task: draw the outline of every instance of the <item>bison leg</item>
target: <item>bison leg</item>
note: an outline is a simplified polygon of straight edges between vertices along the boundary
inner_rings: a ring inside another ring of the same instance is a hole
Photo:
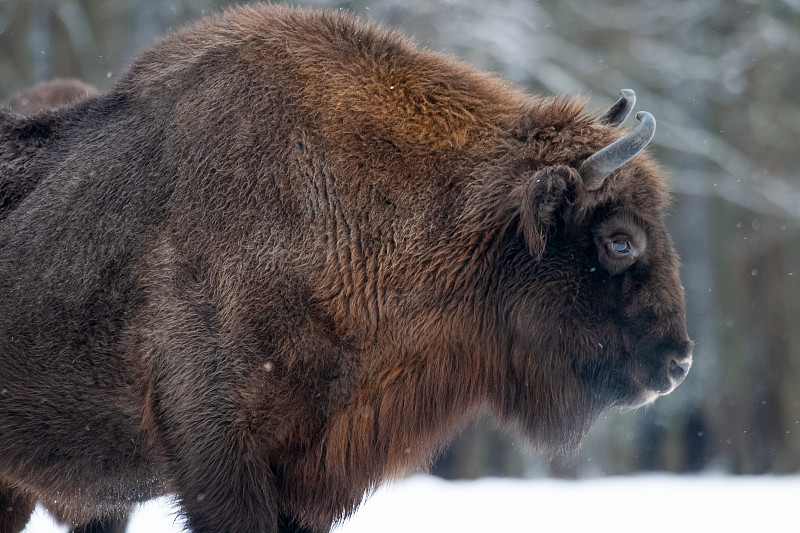
[[[194,533],[243,532],[275,533],[279,531],[278,520],[279,507],[276,478],[262,444],[253,433],[242,395],[242,387],[252,375],[252,368],[247,362],[252,356],[238,352],[239,341],[228,337],[214,306],[201,295],[210,291],[199,272],[174,264],[174,252],[164,247],[165,262],[169,267],[162,281],[155,273],[153,283],[159,287],[151,295],[151,314],[145,327],[150,383],[146,403],[148,429],[163,450],[168,479],[181,504],[189,529]]]
[[[163,376],[181,376],[163,387],[154,387],[151,399],[155,430],[168,459],[168,476],[180,501],[190,530],[194,533],[249,532],[275,533],[277,529],[277,498],[272,474],[268,466],[257,460],[249,450],[247,430],[237,425],[237,407],[228,398],[236,388],[237,379],[225,374],[231,370],[220,364],[218,369],[207,363],[218,357],[212,342],[208,342],[211,348],[199,347],[193,355],[190,342],[176,343],[169,358],[180,363],[197,356],[193,368],[170,367],[168,362]]]
[[[93,517],[89,507],[78,505],[79,511],[77,515],[75,507],[61,503],[52,502],[43,505],[57,521],[69,525],[71,533],[125,533],[129,514],[133,508],[122,504],[111,507],[101,507],[96,510],[97,515]]]
[[[294,519],[288,518],[284,515],[280,515],[278,523],[278,533],[314,533],[314,531],[310,529],[298,525]]]
[[[173,448],[173,460],[170,466],[171,476],[177,489],[177,494],[186,517],[189,528],[193,533],[215,533],[225,531],[276,533],[278,529],[276,513],[277,504],[270,474],[267,470],[254,467],[246,454],[232,454],[228,446],[234,447],[227,440],[210,438],[206,435],[192,435],[192,445]]]
[[[24,529],[36,504],[36,498],[32,495],[26,492],[11,487],[7,484],[0,480],[0,532],[7,533],[18,533]]]
[[[83,525],[74,527],[70,530],[73,533],[125,533],[128,520],[126,516],[122,518],[111,518],[97,519]]]

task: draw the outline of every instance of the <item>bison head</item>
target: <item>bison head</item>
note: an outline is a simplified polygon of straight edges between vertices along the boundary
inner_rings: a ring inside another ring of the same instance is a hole
[[[627,134],[617,128],[633,107],[634,92],[626,90],[617,104],[601,117],[574,117],[569,126],[548,128],[536,127],[525,137],[528,168],[519,190],[520,210],[517,237],[510,240],[501,257],[499,329],[509,343],[511,373],[517,386],[511,388],[503,409],[506,415],[528,411],[522,422],[536,441],[556,450],[573,450],[591,423],[605,407],[638,407],[670,392],[683,380],[691,364],[692,345],[685,327],[684,291],[678,276],[679,260],[662,222],[667,200],[663,175],[642,151],[655,133],[655,119],[647,112],[638,112],[639,125]]]

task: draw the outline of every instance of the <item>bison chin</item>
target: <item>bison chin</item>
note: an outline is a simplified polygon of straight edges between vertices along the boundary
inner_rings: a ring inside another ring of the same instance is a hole
[[[517,385],[502,410],[501,417],[507,420],[516,419],[523,433],[528,436],[537,450],[557,461],[569,461],[575,458],[585,435],[604,410],[611,408],[634,409],[653,402],[656,398],[670,393],[683,381],[691,365],[692,342],[688,340],[655,341],[639,341],[635,350],[604,346],[605,357],[599,357],[596,353],[584,358],[555,357],[534,368],[533,358],[527,357],[524,371],[518,375]],[[521,350],[515,359],[519,365],[524,357]]]
[[[623,350],[621,360],[626,362],[621,370],[617,361],[607,361],[596,366],[585,369],[581,376],[586,388],[597,391],[596,397],[601,409],[613,407],[632,409],[644,406],[672,392],[685,378],[692,364],[692,342],[688,340],[656,341],[641,342],[634,352]]]
[[[685,341],[662,342],[646,347],[643,354],[633,359],[637,361],[644,361],[640,368],[636,368],[633,374],[639,393],[631,398],[624,407],[637,408],[653,402],[657,398],[671,393],[685,378],[692,364],[692,351],[693,343],[688,340]]]

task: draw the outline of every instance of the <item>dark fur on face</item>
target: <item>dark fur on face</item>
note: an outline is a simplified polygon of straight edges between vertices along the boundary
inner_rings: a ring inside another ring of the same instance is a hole
[[[58,500],[60,516],[74,523],[122,513],[134,503],[175,491],[193,531],[326,531],[382,480],[424,466],[467,420],[489,407],[502,423],[518,423],[537,446],[557,453],[573,450],[602,408],[643,404],[675,387],[689,355],[678,260],[661,221],[668,198],[662,173],[644,153],[611,174],[599,190],[588,190],[575,168],[624,133],[599,121],[577,100],[529,96],[438,54],[420,50],[399,35],[334,12],[265,6],[234,9],[177,33],[143,55],[110,93],[28,119],[0,110],[0,174],[5,181],[37,184],[0,224],[0,390],[0,510],[16,498]],[[0,516],[0,530],[18,531],[29,508]],[[626,243],[638,256],[625,257]]]

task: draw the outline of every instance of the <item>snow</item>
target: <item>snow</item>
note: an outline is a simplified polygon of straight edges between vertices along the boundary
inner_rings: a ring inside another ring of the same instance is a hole
[[[542,532],[553,533],[583,531],[606,532],[649,531],[647,533],[724,531],[728,533],[760,531],[789,531],[798,525],[796,506],[800,493],[800,476],[778,477],[745,477],[649,475],[645,476],[600,478],[580,481],[497,479],[449,482],[430,476],[418,476],[386,485],[367,501],[351,519],[334,529],[334,533],[430,533],[445,531],[459,533],[495,531]],[[144,505],[133,515],[127,533],[180,533],[182,529],[172,500],[163,498]],[[24,533],[64,533],[67,529],[56,524],[38,507],[36,514]]]

